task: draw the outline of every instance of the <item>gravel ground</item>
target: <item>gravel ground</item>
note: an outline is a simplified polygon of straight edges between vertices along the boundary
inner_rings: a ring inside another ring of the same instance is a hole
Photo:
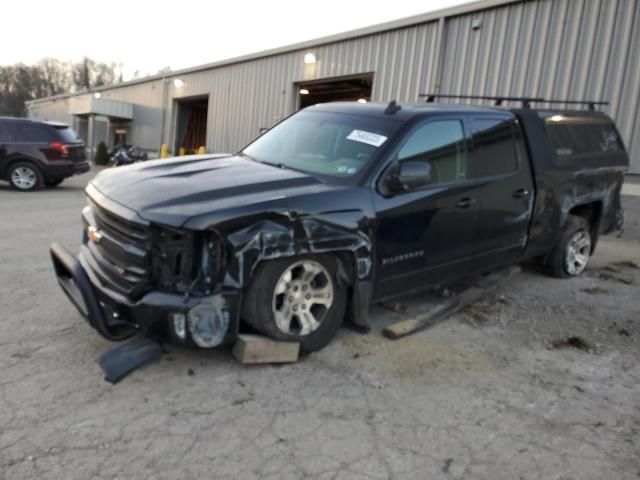
[[[79,244],[85,175],[66,182],[59,188],[21,195],[0,184],[0,303],[2,310],[0,344],[0,479],[49,478],[72,479],[108,478],[359,479],[638,479],[640,475],[640,270],[630,267],[605,268],[613,261],[640,260],[640,196],[624,196],[628,229],[623,239],[603,239],[587,273],[574,280],[548,279],[526,265],[523,272],[479,302],[427,331],[394,342],[380,336],[381,327],[426,309],[425,295],[403,299],[409,310],[403,315],[373,306],[374,331],[364,336],[344,328],[329,347],[290,366],[241,366],[233,361],[228,351],[198,352],[172,348],[161,362],[137,371],[115,387],[104,382],[96,360],[112,346],[85,324],[59,290],[50,267],[47,246],[56,239],[75,250]]]

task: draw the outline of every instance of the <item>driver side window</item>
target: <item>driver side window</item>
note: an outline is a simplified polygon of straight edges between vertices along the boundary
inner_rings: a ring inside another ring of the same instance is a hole
[[[424,124],[412,132],[398,154],[397,159],[401,161],[415,161],[429,163],[431,168],[431,184],[451,182],[465,179],[467,175],[467,155],[464,131],[462,120],[435,120]]]

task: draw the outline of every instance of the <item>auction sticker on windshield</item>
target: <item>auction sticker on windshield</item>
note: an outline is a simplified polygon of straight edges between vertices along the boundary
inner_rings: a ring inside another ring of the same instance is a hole
[[[353,130],[346,138],[350,140],[359,142],[371,145],[376,147],[380,147],[388,138],[385,136],[370,132],[359,130]]]

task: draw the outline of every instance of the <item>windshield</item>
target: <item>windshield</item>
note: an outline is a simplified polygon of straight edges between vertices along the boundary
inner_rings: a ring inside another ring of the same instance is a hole
[[[307,172],[336,177],[347,177],[354,176],[368,164],[377,151],[399,127],[401,123],[389,119],[337,113],[302,111],[277,125],[244,149],[242,153],[257,161],[286,167]]]

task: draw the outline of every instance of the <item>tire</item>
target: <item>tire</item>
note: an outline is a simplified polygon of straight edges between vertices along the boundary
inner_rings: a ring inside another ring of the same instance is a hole
[[[8,180],[13,188],[20,191],[34,191],[42,187],[43,181],[43,176],[39,168],[33,164],[28,162],[19,162],[12,165],[9,170]]]
[[[51,188],[56,187],[61,184],[64,180],[59,178],[57,179],[45,179],[44,181],[44,185]]]
[[[589,258],[591,252],[592,242],[590,226],[586,219],[577,216],[569,215],[567,222],[558,242],[543,263],[543,270],[549,275],[558,278],[569,278],[577,276],[586,268]]]
[[[243,319],[257,330],[276,340],[299,342],[302,353],[308,353],[322,349],[334,338],[344,319],[347,296],[347,289],[339,285],[336,280],[337,260],[332,255],[318,255],[279,259],[267,262],[259,266],[246,293],[243,305]]]

